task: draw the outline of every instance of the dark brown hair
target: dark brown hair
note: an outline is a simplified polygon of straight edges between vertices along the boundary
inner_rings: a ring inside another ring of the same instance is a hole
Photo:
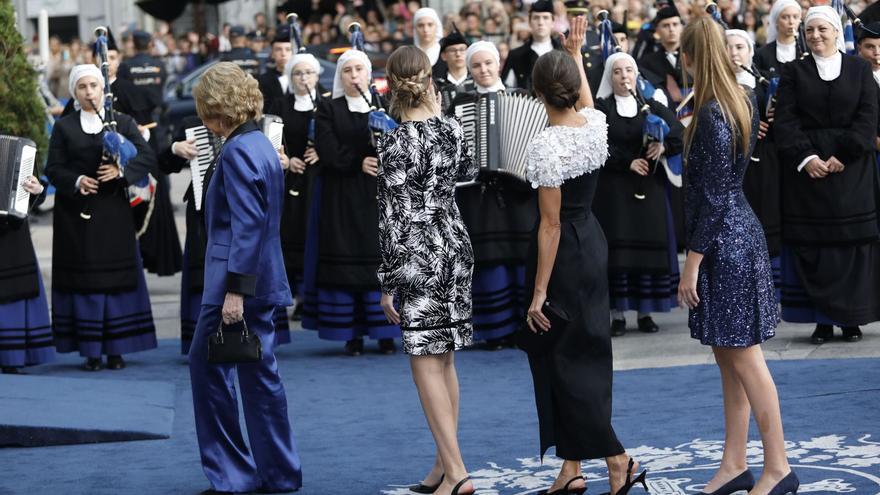
[[[398,120],[402,118],[405,112],[417,108],[430,100],[431,65],[427,55],[420,49],[414,46],[402,46],[394,51],[388,59],[385,68],[391,94],[389,109],[392,116]]]
[[[532,72],[533,90],[542,97],[547,104],[555,108],[564,109],[574,107],[580,97],[581,78],[578,68],[571,56],[559,50],[554,49],[538,58]]]

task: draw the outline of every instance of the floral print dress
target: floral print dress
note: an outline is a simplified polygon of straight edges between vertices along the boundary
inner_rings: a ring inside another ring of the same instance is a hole
[[[378,179],[379,232],[381,260],[378,277],[384,293],[394,295],[401,318],[403,350],[410,355],[441,354],[468,346],[473,341],[471,283],[474,263],[471,243],[455,201],[455,183],[475,179],[478,168],[468,148],[460,123],[453,117],[435,117],[424,121],[403,122],[399,127],[384,134],[377,144],[379,162]]]

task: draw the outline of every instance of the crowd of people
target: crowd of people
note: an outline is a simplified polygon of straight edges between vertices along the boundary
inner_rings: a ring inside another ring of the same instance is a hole
[[[138,31],[131,34],[132,55],[109,34],[98,43],[102,69],[90,62],[73,66],[66,86],[73,101],[53,129],[45,174],[56,189],[51,318],[36,259],[10,259],[0,290],[13,344],[0,353],[4,373],[53,359],[53,351],[81,353],[86,371],[125,368],[123,355],[157,346],[143,268],[165,274],[181,271],[181,351],[189,356],[198,439],[212,491],[291,491],[301,484],[300,461],[290,430],[273,348],[289,340],[288,308],[322,339],[343,342],[346,355],[361,355],[365,339],[376,339],[380,351],[392,355],[401,339],[437,448],[436,461],[414,493],[474,493],[456,441],[459,401],[453,352],[482,340],[490,350],[516,344],[529,353],[541,434],[541,455],[552,445],[565,461],[549,493],[583,493],[582,459],[605,458],[612,492],[623,495],[644,478],[611,427],[612,337],[626,333],[625,311],[637,311],[638,331],[660,332],[651,314],[686,305],[691,336],[712,349],[722,377],[727,434],[723,459],[704,493],[797,494],[798,481],[786,458],[778,396],[759,345],[773,337],[779,320],[814,324],[812,343],[823,344],[840,327],[847,342],[862,339],[860,325],[880,320],[880,169],[878,165],[880,29],[868,10],[850,48],[840,9],[788,0],[742,6],[724,2],[713,12],[696,3],[613,6],[603,22],[596,2],[537,0],[518,10],[499,2],[470,3],[450,17],[408,1],[380,9],[302,11],[301,33],[280,22],[268,42],[265,64],[251,56],[244,27],[229,26],[229,46],[193,89],[198,116],[176,124],[170,137],[155,121],[168,68],[152,56],[157,37]],[[235,412],[233,364],[216,355],[218,328],[244,322],[264,342],[261,355],[238,369],[254,457],[248,455]],[[185,192],[187,227],[181,254],[163,175],[180,172],[216,144],[213,160]],[[332,88],[320,86],[321,61],[290,39],[341,35],[355,18],[364,23],[336,64]],[[512,141],[480,133],[512,116],[493,111],[513,100],[539,110],[548,125]],[[390,93],[384,97],[371,87],[370,44],[399,41],[385,68]],[[754,411],[762,435],[765,469],[757,481],[745,465],[750,412]],[[116,127],[137,153],[124,163],[108,155],[104,138],[109,111],[116,111]],[[147,219],[132,215],[131,191],[150,176],[157,177]],[[22,253],[34,252],[25,223],[6,229],[0,241]],[[262,113],[278,116],[285,127],[274,150],[259,123]],[[487,19],[515,46],[505,54]],[[37,201],[43,188],[34,177],[23,186]],[[218,138],[199,141],[185,132],[197,128]],[[110,90],[115,109],[99,104]],[[528,26],[528,37],[515,27],[520,17]]]

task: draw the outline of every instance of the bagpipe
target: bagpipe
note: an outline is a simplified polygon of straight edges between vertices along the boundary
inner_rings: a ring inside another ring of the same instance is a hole
[[[116,117],[113,106],[114,97],[112,93],[109,70],[108,47],[108,31],[106,27],[101,26],[95,29],[96,41],[96,52],[101,61],[101,72],[104,79],[104,99],[103,104],[104,114],[102,118],[97,102],[90,102],[103,123],[102,146],[102,154],[101,165],[110,164],[118,166],[120,174],[124,173],[124,166],[137,155],[137,148],[118,131]],[[148,223],[157,181],[148,173],[142,180],[129,186],[128,195],[130,206],[135,207],[147,202],[150,208],[142,226],[137,233],[139,237],[145,230]],[[85,220],[91,220],[91,200],[87,198],[83,209],[80,213],[80,217]]]
[[[286,17],[288,24],[291,44],[296,46],[296,52],[300,54],[306,53],[306,49],[302,41],[302,37],[298,20],[298,14],[292,13]],[[315,129],[316,123],[317,102],[311,91],[317,89],[309,87],[307,92],[312,104],[311,114],[307,126],[307,148],[315,148],[316,133]],[[303,174],[296,174],[293,179],[291,186],[288,190],[288,194],[295,197],[300,195],[302,190],[306,187],[306,180]],[[290,80],[290,87],[293,88],[294,81]],[[289,173],[289,170],[284,173]]]
[[[369,87],[369,98],[361,87],[357,86],[358,91],[370,108],[368,116],[368,124],[371,130],[371,144],[375,148],[379,138],[383,133],[388,131],[397,127],[398,123],[389,115],[381,105],[375,85],[371,83]],[[353,22],[349,26],[352,48],[359,51],[366,53],[364,47],[365,41],[363,32],[359,23]]]
[[[653,98],[656,88],[640,74],[637,77],[635,89],[627,84],[627,89],[637,102],[640,113],[644,115],[643,134],[643,146],[640,156],[645,156],[647,150],[651,143],[656,142],[662,145],[670,130],[669,125],[659,116],[653,113],[647,101]],[[602,10],[597,15],[600,22],[600,42],[604,62],[614,53],[620,52],[621,48],[613,34],[612,26],[608,11]],[[681,187],[682,162],[680,154],[669,157],[659,157],[650,165],[649,176],[656,172],[658,163],[663,165],[669,181],[676,187]],[[642,200],[646,198],[645,189],[645,181],[648,177],[642,177],[634,195],[636,199]]]
[[[768,79],[761,74],[755,67],[750,67],[744,64],[737,64],[737,66],[754,77],[757,83],[765,87],[765,101],[763,103],[765,107],[765,115],[768,115],[767,119],[768,127],[773,121],[773,115],[776,103],[776,93],[778,88],[779,78],[775,77]],[[750,159],[754,162],[760,162],[760,157],[762,154],[762,146],[763,140],[759,140],[756,144],[756,148]]]

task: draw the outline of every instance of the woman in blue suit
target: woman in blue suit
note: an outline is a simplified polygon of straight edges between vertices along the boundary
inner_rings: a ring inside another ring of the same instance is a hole
[[[280,221],[283,203],[284,178],[278,155],[256,123],[263,104],[257,81],[232,63],[219,63],[207,71],[193,91],[199,116],[211,131],[227,139],[217,161],[207,172],[203,208],[207,240],[202,306],[189,356],[197,435],[204,470],[212,486],[206,493],[231,492],[289,492],[301,487],[300,462],[288,417],[286,396],[273,351],[276,341],[273,320],[275,307],[292,305],[280,244]],[[262,340],[262,360],[255,363],[232,365],[209,363],[207,359],[208,340],[222,322],[227,325],[243,321]],[[246,444],[240,429],[235,384],[236,371],[239,379],[250,446]]]

